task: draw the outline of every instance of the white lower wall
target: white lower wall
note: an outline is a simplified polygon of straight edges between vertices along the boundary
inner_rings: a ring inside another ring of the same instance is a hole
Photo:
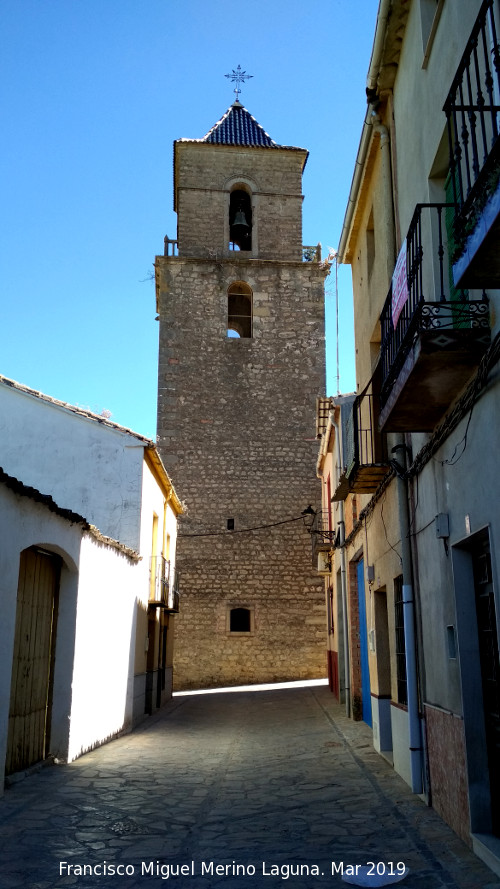
[[[82,539],[73,676],[73,690],[70,723],[69,761],[119,733],[132,727],[135,695],[134,678],[135,632],[137,609],[145,607],[137,599],[137,591],[148,587],[143,575],[143,563],[134,562],[117,550],[95,540],[92,536],[85,534]]]
[[[393,762],[394,768],[410,787],[412,786],[409,741],[408,715],[407,711],[391,705],[391,718],[393,753]],[[420,729],[422,738],[425,728],[423,720],[420,720]]]
[[[61,555],[62,563],[55,654],[50,753],[62,760],[71,760],[119,733],[130,729],[145,716],[146,678],[144,672],[134,676],[136,649],[136,627],[139,614],[143,627],[149,587],[149,560],[134,561],[116,548],[100,542],[82,527],[48,510],[45,505],[0,483],[0,606],[2,618],[0,622],[0,776],[4,771],[8,733],[12,664],[16,616],[20,553],[29,547],[36,546]],[[168,667],[162,703],[172,695],[172,670]],[[4,783],[0,779],[0,795]]]
[[[393,763],[395,771],[411,786],[411,775],[410,766],[409,743],[408,714],[406,710],[391,706],[391,719],[393,750]]]

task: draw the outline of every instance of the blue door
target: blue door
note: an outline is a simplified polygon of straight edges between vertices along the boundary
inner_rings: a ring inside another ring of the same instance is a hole
[[[359,621],[360,655],[361,681],[362,703],[362,718],[370,727],[372,724],[372,716],[370,686],[368,654],[368,644],[366,614],[366,606],[364,576],[364,561],[362,558],[357,565],[357,577]]]

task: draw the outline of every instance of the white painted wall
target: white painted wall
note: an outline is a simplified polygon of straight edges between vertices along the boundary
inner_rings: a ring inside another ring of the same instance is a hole
[[[100,543],[85,532],[82,538],[72,690],[68,760],[72,760],[93,747],[122,731],[132,728],[135,640],[138,609],[148,609],[141,592],[147,589],[148,567],[145,561],[133,562],[125,555],[115,549]]]
[[[50,495],[59,507],[78,513],[103,534],[137,551],[142,556],[137,562],[113,546],[100,542],[80,524],[72,523],[24,494],[15,493],[0,481],[0,761],[0,775],[5,763],[20,553],[34,544],[59,554],[63,559],[56,643],[50,753],[63,760],[71,760],[122,731],[130,729],[145,713],[149,578],[153,517],[158,516],[157,555],[168,555],[174,567],[177,520],[174,510],[165,501],[165,492],[143,457],[147,441],[12,387],[0,380],[0,465],[8,475],[46,495]],[[169,674],[163,699],[170,696],[172,679]],[[166,549],[167,534],[170,538],[170,553]]]
[[[41,398],[12,387],[0,380],[0,466],[10,475],[46,494],[50,494],[58,505],[79,513],[104,534],[134,549],[139,550],[142,466],[145,441],[131,433],[114,428]]]
[[[0,624],[0,775],[3,771],[6,752],[20,554],[26,548],[36,545],[59,554],[63,559],[56,644],[50,753],[63,760],[71,760],[120,732],[129,730],[134,723],[133,700],[137,679],[134,675],[137,614],[147,610],[149,560],[133,561],[116,548],[99,542],[79,525],[70,523],[28,497],[17,495],[0,482],[0,605],[2,617]],[[136,702],[135,720],[144,714],[144,687]]]

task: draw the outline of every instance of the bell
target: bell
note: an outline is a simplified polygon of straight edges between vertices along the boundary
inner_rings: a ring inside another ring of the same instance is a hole
[[[231,234],[234,241],[244,238],[249,234],[249,226],[243,210],[239,209],[236,213],[231,229]]]

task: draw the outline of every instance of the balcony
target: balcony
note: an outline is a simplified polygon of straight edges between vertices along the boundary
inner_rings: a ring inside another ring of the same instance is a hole
[[[332,515],[330,511],[326,510],[322,510],[315,513],[312,526],[310,530],[312,546],[312,563],[315,568],[318,564],[318,557],[320,553],[327,553],[333,549],[335,545],[335,534]]]
[[[316,438],[321,439],[327,428],[329,416],[332,409],[332,399],[327,396],[319,396],[316,400]]]
[[[149,606],[164,608],[167,612],[176,613],[179,611],[179,579],[177,570],[172,568],[171,562],[160,556],[152,556],[150,560],[149,593]]]
[[[346,400],[340,405],[341,417],[342,470],[332,499],[336,501],[345,500],[349,493],[373,493],[387,473],[389,467],[386,453],[385,436],[381,435],[378,428],[378,399],[371,388],[353,399]]]
[[[475,288],[498,288],[500,284],[500,51],[497,35],[499,23],[495,20],[495,0],[484,0],[443,108],[447,117],[451,180],[454,200],[457,210],[454,226],[453,279],[457,286]]]
[[[180,594],[179,585],[179,573],[177,569],[174,569],[172,573],[172,581],[169,587],[169,592],[166,610],[171,613],[178,613],[179,611]]]
[[[471,300],[467,291],[454,287],[448,251],[448,245],[453,218],[454,204],[418,204],[396,265],[391,286],[381,317],[381,382],[379,427],[385,431],[432,431],[473,373],[490,341],[489,305],[484,291],[480,299]]]

